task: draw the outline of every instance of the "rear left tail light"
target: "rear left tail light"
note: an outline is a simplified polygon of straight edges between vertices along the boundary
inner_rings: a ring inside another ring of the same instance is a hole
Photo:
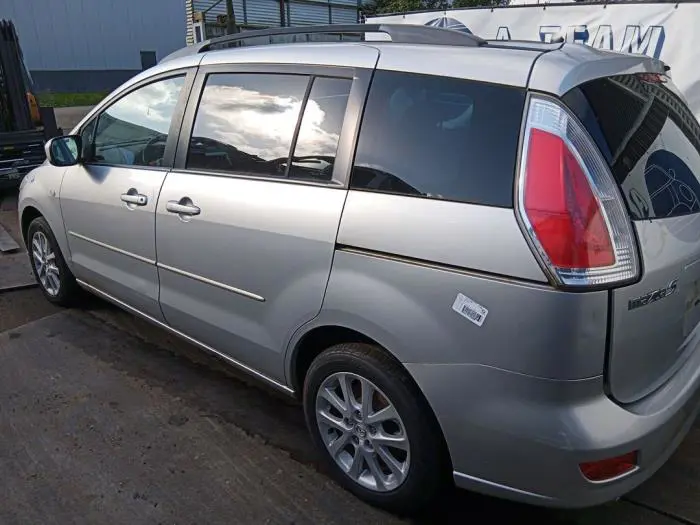
[[[536,254],[556,284],[567,287],[600,287],[632,281],[638,277],[638,261],[630,221],[618,188],[608,167],[595,145],[573,115],[563,106],[553,99],[532,95],[529,102],[518,185],[518,210],[522,223]]]

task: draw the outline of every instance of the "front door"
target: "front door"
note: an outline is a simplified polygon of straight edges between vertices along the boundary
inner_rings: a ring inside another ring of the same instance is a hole
[[[66,170],[60,194],[61,205],[75,277],[156,319],[162,319],[158,302],[158,281],[155,246],[155,211],[159,192],[167,173],[168,138],[176,108],[184,103],[183,90],[185,74],[158,80],[136,88],[120,98],[86,124],[81,133],[83,141],[83,162]]]
[[[299,326],[313,318],[320,310],[332,263],[336,236],[346,192],[337,176],[348,170],[358,113],[345,109],[360,107],[367,87],[357,80],[353,85],[352,70],[333,71],[334,78],[303,73],[303,67],[283,74],[256,72],[210,72],[200,69],[194,90],[203,89],[199,103],[188,107],[185,122],[194,121],[191,134],[179,140],[176,167],[166,178],[157,209],[156,226],[161,308],[169,324],[275,382],[284,383],[283,351],[288,340]]]

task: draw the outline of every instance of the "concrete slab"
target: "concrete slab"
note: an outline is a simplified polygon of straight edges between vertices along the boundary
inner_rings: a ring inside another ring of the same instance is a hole
[[[200,351],[139,320],[98,301],[87,311],[67,311],[0,334],[0,461],[2,465],[0,523],[126,523],[328,523],[407,523],[362,504],[326,478],[306,433],[300,407],[286,398],[231,377]],[[584,511],[548,511],[458,491],[425,518],[410,521],[413,525],[514,523],[529,520],[542,524],[606,525],[674,525],[678,522],[652,509],[624,501]],[[0,294],[0,322],[4,310]]]
[[[17,211],[17,199],[18,195],[16,191],[12,191],[4,194],[0,194],[0,212],[11,211]]]
[[[0,194],[0,235],[4,240],[0,244],[6,244],[15,250],[24,251],[17,212],[17,198],[18,196],[16,191],[1,193]],[[0,254],[3,254],[3,248],[0,246]],[[1,233],[2,229],[5,233]]]
[[[20,250],[20,246],[13,238],[5,228],[0,223],[0,252],[6,253],[11,252],[15,252]]]
[[[62,311],[62,308],[56,306],[47,301],[40,289],[37,287],[24,289],[0,293],[0,332],[16,328],[29,322],[37,320]],[[0,411],[2,406],[2,400],[0,400]]]
[[[0,293],[4,291],[36,286],[38,285],[32,271],[27,252],[19,252],[21,253],[5,254],[0,255]]]
[[[301,524],[330,523],[398,524],[398,519],[364,505],[322,475],[292,459],[288,455],[158,386],[158,379],[142,374],[123,358],[137,349],[168,369],[168,354],[151,348],[123,332],[107,327],[85,314],[63,312],[0,335],[0,461],[2,465],[0,523],[82,524],[201,523],[209,525],[239,523]],[[180,378],[176,372],[170,379],[175,387]]]

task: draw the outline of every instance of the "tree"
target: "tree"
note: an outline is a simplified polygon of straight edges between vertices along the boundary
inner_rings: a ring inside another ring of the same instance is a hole
[[[453,0],[452,5],[453,8],[461,8],[480,7],[485,6],[490,7],[494,6],[503,5],[507,3],[501,0]]]
[[[233,34],[237,32],[236,21],[233,3],[233,0],[226,0],[227,20],[226,34]]]
[[[422,4],[421,8],[429,10],[437,10],[448,9],[450,6],[450,2],[447,0],[422,0],[421,4]]]
[[[365,15],[370,16],[388,13],[396,13],[425,10],[441,10],[451,8],[458,8],[484,6],[494,6],[506,4],[508,0],[405,0],[366,0],[362,5],[362,10]]]
[[[380,14],[399,12],[412,11],[420,9],[420,0],[369,0],[363,3],[362,8],[363,13],[370,16]]]
[[[369,16],[387,13],[394,13],[414,11],[429,9],[443,9],[449,6],[448,0],[369,0],[363,3],[362,8],[363,13]]]

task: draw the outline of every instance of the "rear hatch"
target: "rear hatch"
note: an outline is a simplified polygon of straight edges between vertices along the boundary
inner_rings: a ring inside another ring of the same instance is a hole
[[[700,125],[669,79],[660,74],[644,74],[612,76],[589,81],[568,92],[562,99],[583,124],[602,152],[623,195],[637,239],[642,277],[637,283],[611,290],[611,317],[606,380],[610,394],[621,403],[634,402],[655,390],[679,369],[698,345],[700,313]]]

